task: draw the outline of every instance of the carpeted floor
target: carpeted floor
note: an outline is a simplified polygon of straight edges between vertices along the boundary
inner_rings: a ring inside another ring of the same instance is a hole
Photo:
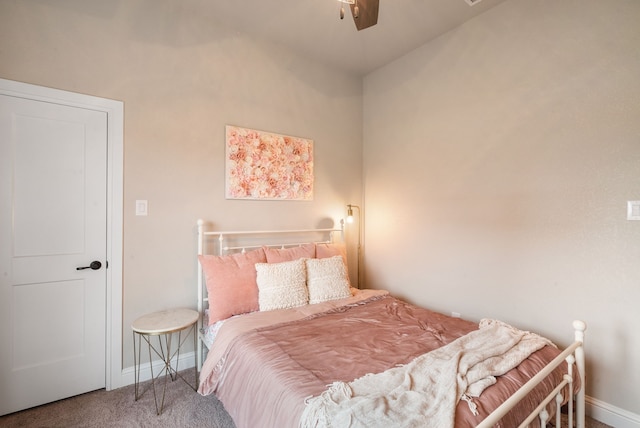
[[[0,417],[0,427],[59,428],[93,428],[112,427],[127,428],[142,427],[146,428],[159,427],[192,427],[235,428],[234,423],[218,400],[214,396],[203,397],[180,379],[173,382],[168,381],[163,411],[161,415],[156,414],[153,391],[149,388],[138,401],[134,401],[134,385],[111,391],[100,390]],[[140,386],[145,389],[150,382],[146,382]],[[157,388],[160,397],[162,388]]]
[[[156,415],[153,393],[149,388],[138,401],[134,401],[134,385],[108,392],[100,390],[23,411],[0,417],[0,427],[58,428],[93,428],[112,427],[127,428],[142,427],[146,428],[159,427],[188,427],[235,428],[235,425],[218,400],[214,396],[203,397],[190,388],[184,381],[168,382],[163,411],[161,415]],[[588,418],[586,428],[606,428],[609,426]],[[149,382],[140,386],[145,389]]]

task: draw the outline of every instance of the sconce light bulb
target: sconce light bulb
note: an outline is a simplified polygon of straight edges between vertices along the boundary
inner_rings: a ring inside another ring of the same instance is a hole
[[[344,7],[341,6],[340,11],[340,19],[344,19],[345,11]]]

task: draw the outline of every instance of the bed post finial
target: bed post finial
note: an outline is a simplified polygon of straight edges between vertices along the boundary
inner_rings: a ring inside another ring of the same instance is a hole
[[[198,243],[198,255],[199,255],[203,254],[204,246],[204,237],[203,233],[204,229],[204,220],[202,219],[198,219],[197,221]]]
[[[584,340],[584,335],[587,327],[585,322],[580,320],[574,320],[573,323],[573,327],[575,331],[575,340],[583,342]]]

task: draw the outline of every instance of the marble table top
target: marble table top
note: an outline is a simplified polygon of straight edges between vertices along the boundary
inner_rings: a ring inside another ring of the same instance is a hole
[[[170,309],[156,312],[144,315],[136,319],[132,324],[133,331],[140,334],[165,334],[181,330],[190,326],[196,322],[199,315],[197,311],[190,309],[180,308],[178,309]]]

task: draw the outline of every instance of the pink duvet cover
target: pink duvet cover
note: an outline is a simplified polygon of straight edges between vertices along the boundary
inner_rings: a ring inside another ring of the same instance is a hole
[[[378,373],[400,364],[406,364],[416,357],[444,345],[477,328],[477,324],[410,305],[379,291],[363,290],[351,298],[293,309],[254,313],[228,320],[220,331],[203,367],[199,392],[204,395],[214,393],[222,402],[238,428],[261,427],[297,427],[305,405],[305,398],[321,394],[334,380],[350,381],[369,373]],[[548,346],[533,354],[515,369],[498,378],[498,382],[484,391],[475,401],[480,414],[473,416],[466,402],[461,401],[456,408],[456,426],[474,426],[560,352]],[[501,426],[514,427],[536,406],[540,396],[551,390],[563,373],[559,368],[553,375],[501,421]]]

